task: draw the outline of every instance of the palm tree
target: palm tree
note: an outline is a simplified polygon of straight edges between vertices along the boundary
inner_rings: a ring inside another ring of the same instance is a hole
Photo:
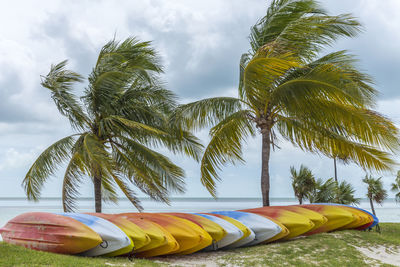
[[[88,78],[88,84],[80,101],[72,91],[72,86],[77,82],[84,81],[81,75],[66,69],[67,60],[51,67],[50,71],[42,80],[41,85],[50,90],[52,98],[61,114],[67,117],[76,134],[61,139],[50,146],[39,156],[27,173],[23,183],[27,196],[29,200],[38,200],[43,185],[50,176],[54,175],[60,165],[67,163],[63,181],[62,194],[63,207],[65,211],[71,211],[75,209],[79,186],[86,177],[90,177],[94,185],[95,205],[96,212],[101,212],[102,200],[117,201],[116,185],[118,186],[135,207],[141,210],[141,205],[130,185],[134,185],[155,200],[168,202],[168,192],[173,191],[182,192],[184,188],[184,171],[165,156],[153,149],[162,146],[175,153],[184,153],[198,160],[201,146],[198,139],[185,129],[168,121],[168,116],[176,106],[176,98],[173,93],[163,88],[158,76],[162,71],[159,58],[149,42],[141,42],[134,38],[129,38],[122,42],[110,41],[102,48],[95,66]]]
[[[309,169],[303,165],[301,165],[300,170],[297,172],[293,165],[290,169],[292,181],[292,185],[295,195],[299,202],[299,204],[302,204],[304,199],[306,199],[309,192],[313,190],[315,187],[315,179],[310,169]]]
[[[337,188],[336,183],[332,177],[324,182],[321,178],[319,178],[315,181],[315,185],[313,191],[312,189],[308,195],[309,202],[312,203],[334,203],[336,198],[336,190]]]
[[[354,196],[355,190],[351,184],[345,181],[341,181],[343,182],[337,183],[335,182],[337,186],[336,185],[335,203],[350,205],[355,204],[359,204],[360,200]]]
[[[212,127],[209,133],[211,138],[201,160],[201,180],[212,195],[216,197],[216,187],[215,180],[220,180],[218,172],[224,164],[243,161],[242,154],[243,144],[248,137],[255,135],[258,129],[262,137],[262,145],[261,188],[264,207],[269,205],[270,180],[269,165],[271,148],[275,147],[279,137],[289,141],[303,150],[328,156],[340,154],[366,169],[386,170],[391,168],[394,162],[391,157],[391,152],[399,147],[398,130],[390,120],[372,110],[377,92],[371,85],[373,80],[367,75],[356,68],[356,60],[345,51],[334,52],[318,58],[319,53],[324,46],[332,44],[339,36],[353,36],[360,30],[360,24],[348,14],[330,16],[313,0],[273,0],[265,16],[252,27],[250,38],[251,51],[242,55],[240,62],[240,73],[238,98],[228,97],[209,98],[180,106],[170,120],[178,121],[191,129]]]
[[[376,213],[374,208],[373,201],[374,201],[379,204],[382,204],[383,202],[387,197],[387,191],[383,188],[383,184],[381,180],[382,177],[376,178],[374,178],[370,175],[366,175],[362,182],[366,183],[368,185],[367,196],[370,202],[372,212],[376,217]]]
[[[392,183],[391,187],[391,191],[396,192],[397,192],[395,196],[396,201],[399,202],[400,202],[400,171],[398,171],[397,174],[397,176],[395,180],[395,183]]]

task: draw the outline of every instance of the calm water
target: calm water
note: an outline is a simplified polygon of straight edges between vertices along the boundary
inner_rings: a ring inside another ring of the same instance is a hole
[[[170,211],[183,212],[205,212],[221,210],[232,210],[259,207],[261,204],[261,199],[257,198],[222,198],[217,200],[210,198],[173,198],[170,206],[146,199],[141,200],[146,212],[166,212]],[[49,212],[58,212],[62,211],[61,199],[55,198],[45,198],[38,202],[29,202],[22,198],[0,198],[0,228],[9,220],[19,214],[26,212],[36,211]],[[398,204],[392,199],[388,199],[382,206],[376,205],[376,212],[381,222],[400,222],[400,204]],[[104,204],[103,209],[103,213],[137,212],[127,199],[121,199],[118,204],[108,203]],[[78,212],[85,212],[94,211],[94,199],[80,199],[78,203],[80,208]],[[271,198],[272,205],[289,205],[298,203],[292,198]],[[369,202],[364,198],[358,206],[370,211]]]

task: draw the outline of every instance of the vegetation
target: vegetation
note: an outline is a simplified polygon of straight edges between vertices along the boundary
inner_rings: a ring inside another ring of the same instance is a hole
[[[367,184],[368,188],[367,189],[367,193],[366,195],[370,201],[371,209],[374,215],[376,215],[373,203],[374,201],[379,204],[382,204],[383,202],[387,197],[387,191],[383,188],[383,184],[381,178],[383,177],[375,178],[374,178],[370,175],[366,175],[364,179],[363,178],[363,182]]]
[[[308,200],[312,203],[326,203],[353,204],[358,204],[360,200],[354,197],[355,190],[350,183],[343,181],[339,183],[332,178],[324,181],[320,178],[316,180],[312,172],[312,171],[305,166],[301,164],[300,170],[297,172],[293,166],[290,169],[292,181],[292,186],[294,191],[295,197],[299,200],[299,204],[302,204],[304,200]]]
[[[212,127],[209,132],[211,139],[205,150],[201,160],[201,180],[212,195],[216,196],[216,186],[215,181],[219,179],[218,171],[225,164],[243,161],[242,154],[243,145],[248,137],[255,135],[258,129],[262,137],[262,162],[261,187],[264,207],[269,205],[270,180],[269,167],[271,148],[275,147],[280,137],[289,141],[303,150],[332,157],[338,156],[358,164],[366,169],[386,170],[391,168],[394,162],[391,153],[399,147],[398,131],[392,122],[372,109],[374,105],[377,92],[372,86],[372,78],[357,69],[355,58],[346,51],[338,51],[319,57],[323,48],[332,44],[340,36],[353,37],[360,31],[360,24],[349,13],[330,17],[315,0],[273,0],[265,15],[252,27],[249,39],[251,48],[249,52],[242,55],[240,62],[240,72],[238,98],[224,97],[209,98],[180,106],[172,117],[173,122],[179,121],[186,127],[193,129]]]
[[[33,266],[37,267],[46,266],[52,267],[73,266],[153,266],[176,266],[201,265],[203,260],[208,260],[218,266],[319,266],[323,265],[336,266],[354,266],[379,265],[383,263],[367,257],[359,252],[355,247],[370,248],[372,253],[375,246],[385,246],[390,253],[391,248],[400,246],[400,224],[381,223],[382,233],[358,231],[350,230],[324,234],[318,234],[285,242],[279,242],[270,244],[232,250],[206,253],[196,253],[192,255],[172,256],[146,260],[134,259],[132,262],[125,258],[88,258],[72,256],[68,256],[30,250],[0,242],[0,266],[8,267]]]
[[[93,180],[94,188],[96,212],[101,212],[101,200],[117,201],[116,185],[136,207],[141,210],[140,204],[130,185],[134,185],[155,200],[167,202],[170,190],[180,192],[184,190],[184,171],[164,156],[151,148],[162,146],[175,153],[183,153],[198,160],[201,147],[198,139],[180,125],[168,122],[168,116],[176,106],[176,96],[164,88],[157,75],[163,72],[158,57],[149,42],[141,42],[134,38],[129,38],[122,42],[110,41],[101,49],[96,64],[88,78],[88,84],[80,100],[73,92],[73,84],[83,81],[83,77],[66,68],[67,60],[51,67],[50,71],[43,79],[42,86],[48,89],[60,113],[68,118],[71,126],[77,133],[59,140],[46,149],[37,159],[27,173],[23,183],[28,199],[35,200],[39,198],[41,189],[49,177],[56,173],[57,167],[67,162],[62,191],[63,206],[65,211],[72,211],[75,207],[74,202],[79,192],[79,186],[87,175]]]
[[[315,187],[315,179],[310,169],[303,165],[301,165],[300,170],[297,172],[295,168],[291,165],[290,172],[291,172],[292,186],[294,191],[295,197],[299,200],[299,204],[303,204],[303,201],[307,199],[309,194]]]
[[[395,183],[392,183],[391,188],[391,189],[393,192],[397,192],[395,196],[396,201],[399,202],[400,202],[400,171],[398,171],[397,174],[395,181]]]
[[[358,204],[360,203],[360,199],[354,197],[355,190],[351,184],[345,181],[343,181],[339,183],[338,182],[336,190],[335,203],[351,205],[349,204]]]

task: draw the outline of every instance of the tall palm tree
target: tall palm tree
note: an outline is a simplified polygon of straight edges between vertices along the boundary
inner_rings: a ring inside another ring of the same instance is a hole
[[[293,186],[294,193],[299,202],[299,204],[303,204],[303,200],[305,200],[310,192],[311,191],[315,188],[315,179],[310,169],[303,165],[301,165],[300,170],[297,172],[293,165],[290,169],[292,182],[292,188]]]
[[[400,171],[398,171],[397,174],[395,181],[395,183],[392,183],[391,187],[391,191],[396,192],[397,192],[395,196],[396,201],[399,202],[400,202]]]
[[[363,182],[367,184],[368,187],[366,196],[367,196],[370,202],[372,212],[376,217],[376,214],[373,203],[374,201],[379,204],[382,204],[383,202],[387,197],[387,191],[383,188],[383,184],[381,180],[382,177],[376,178],[374,178],[370,175],[366,175],[364,179],[363,178]]]
[[[215,180],[219,180],[218,172],[224,164],[243,161],[242,154],[243,144],[249,136],[254,136],[258,129],[262,137],[262,144],[261,188],[264,207],[269,205],[270,180],[269,165],[271,151],[280,137],[289,141],[303,150],[328,156],[339,154],[367,169],[386,170],[391,168],[394,162],[391,157],[391,152],[399,147],[398,130],[390,120],[372,110],[377,92],[371,85],[373,80],[366,74],[359,71],[356,67],[356,60],[345,51],[334,52],[318,58],[323,47],[331,44],[340,36],[353,36],[360,30],[360,24],[348,14],[328,16],[315,0],[274,0],[268,9],[267,14],[252,27],[250,38],[251,51],[242,55],[240,62],[240,75],[238,93],[238,98],[228,97],[209,98],[184,105],[177,109],[170,121],[179,121],[187,127],[194,129],[212,127],[209,133],[211,138],[201,160],[201,180],[212,195],[216,196],[216,187]]]
[[[79,186],[86,177],[90,177],[94,185],[95,205],[96,212],[101,212],[102,200],[117,201],[116,185],[118,186],[130,201],[141,211],[142,207],[130,185],[134,185],[155,200],[168,202],[168,192],[173,191],[182,192],[184,188],[184,171],[165,156],[153,149],[162,146],[175,153],[183,153],[198,160],[201,146],[198,139],[185,129],[168,121],[168,116],[176,106],[176,98],[173,93],[163,88],[158,76],[162,71],[158,56],[149,42],[141,42],[134,38],[129,38],[122,42],[110,41],[101,50],[96,63],[88,79],[88,84],[80,101],[78,97],[72,93],[74,83],[83,82],[83,77],[66,68],[67,60],[51,67],[50,71],[42,80],[42,86],[50,90],[53,99],[60,113],[67,117],[76,134],[61,139],[50,146],[39,156],[27,173],[23,183],[28,199],[38,200],[42,187],[49,177],[55,174],[60,165],[67,163],[63,180],[62,193],[63,209],[70,212],[75,209]]]

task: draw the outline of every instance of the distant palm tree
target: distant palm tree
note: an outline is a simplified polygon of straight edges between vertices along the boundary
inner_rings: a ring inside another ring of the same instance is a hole
[[[382,204],[383,202],[387,197],[387,191],[383,188],[383,184],[381,180],[382,177],[378,178],[374,178],[370,175],[366,175],[364,179],[363,178],[363,182],[367,184],[368,187],[367,196],[369,199],[371,207],[371,209],[374,215],[376,215],[376,214],[373,203],[374,201],[379,204]]]
[[[345,181],[341,181],[343,182],[337,183],[336,190],[335,203],[350,205],[353,204],[358,204],[360,203],[360,199],[359,199],[354,196],[355,190],[351,184]]]
[[[395,180],[395,183],[392,183],[392,185],[391,189],[393,192],[397,192],[395,196],[397,202],[400,202],[400,171],[398,171],[397,174],[397,176]]]
[[[310,169],[309,169],[303,165],[301,165],[300,170],[297,172],[293,165],[290,169],[292,181],[292,185],[295,195],[299,202],[299,204],[303,204],[303,200],[307,199],[307,195],[308,195],[310,191],[312,191],[315,186],[315,179]]]
[[[176,106],[175,94],[163,88],[158,76],[162,71],[159,58],[149,42],[141,42],[134,38],[129,38],[122,42],[110,41],[101,49],[97,62],[88,78],[88,84],[80,101],[73,93],[72,84],[84,81],[81,75],[66,69],[66,60],[51,67],[50,71],[42,80],[42,86],[50,90],[53,99],[60,113],[68,118],[71,126],[77,133],[59,140],[46,149],[37,159],[27,173],[23,183],[28,199],[37,200],[40,196],[41,189],[48,178],[56,173],[57,168],[67,163],[63,181],[62,194],[63,207],[65,211],[75,210],[75,202],[80,185],[85,177],[89,176],[94,185],[95,205],[96,212],[101,212],[102,200],[117,201],[116,185],[118,186],[130,201],[141,211],[142,208],[134,192],[128,184],[132,184],[155,200],[168,202],[168,194],[171,190],[180,192],[184,190],[184,171],[165,156],[151,148],[163,146],[173,152],[183,153],[198,160],[201,146],[198,139],[185,129],[168,121],[168,116]]]
[[[332,177],[324,182],[321,178],[318,178],[315,182],[315,186],[308,196],[310,203],[334,203],[336,198],[336,183]]]
[[[340,36],[353,36],[360,30],[360,24],[348,14],[328,16],[315,0],[273,0],[265,16],[252,27],[250,37],[251,50],[241,56],[238,97],[220,97],[204,99],[181,106],[172,118],[193,129],[212,127],[209,133],[211,138],[201,161],[201,181],[212,195],[216,197],[216,187],[215,180],[219,180],[218,172],[224,164],[243,161],[242,150],[247,138],[256,134],[258,130],[262,137],[261,188],[264,206],[269,206],[270,180],[269,165],[271,152],[280,137],[289,141],[303,150],[328,156],[340,154],[366,169],[386,170],[391,168],[394,163],[391,152],[399,146],[397,129],[391,121],[371,109],[374,105],[377,92],[371,85],[372,79],[366,74],[357,70],[355,58],[344,51],[334,52],[318,58],[323,47],[332,43]]]

